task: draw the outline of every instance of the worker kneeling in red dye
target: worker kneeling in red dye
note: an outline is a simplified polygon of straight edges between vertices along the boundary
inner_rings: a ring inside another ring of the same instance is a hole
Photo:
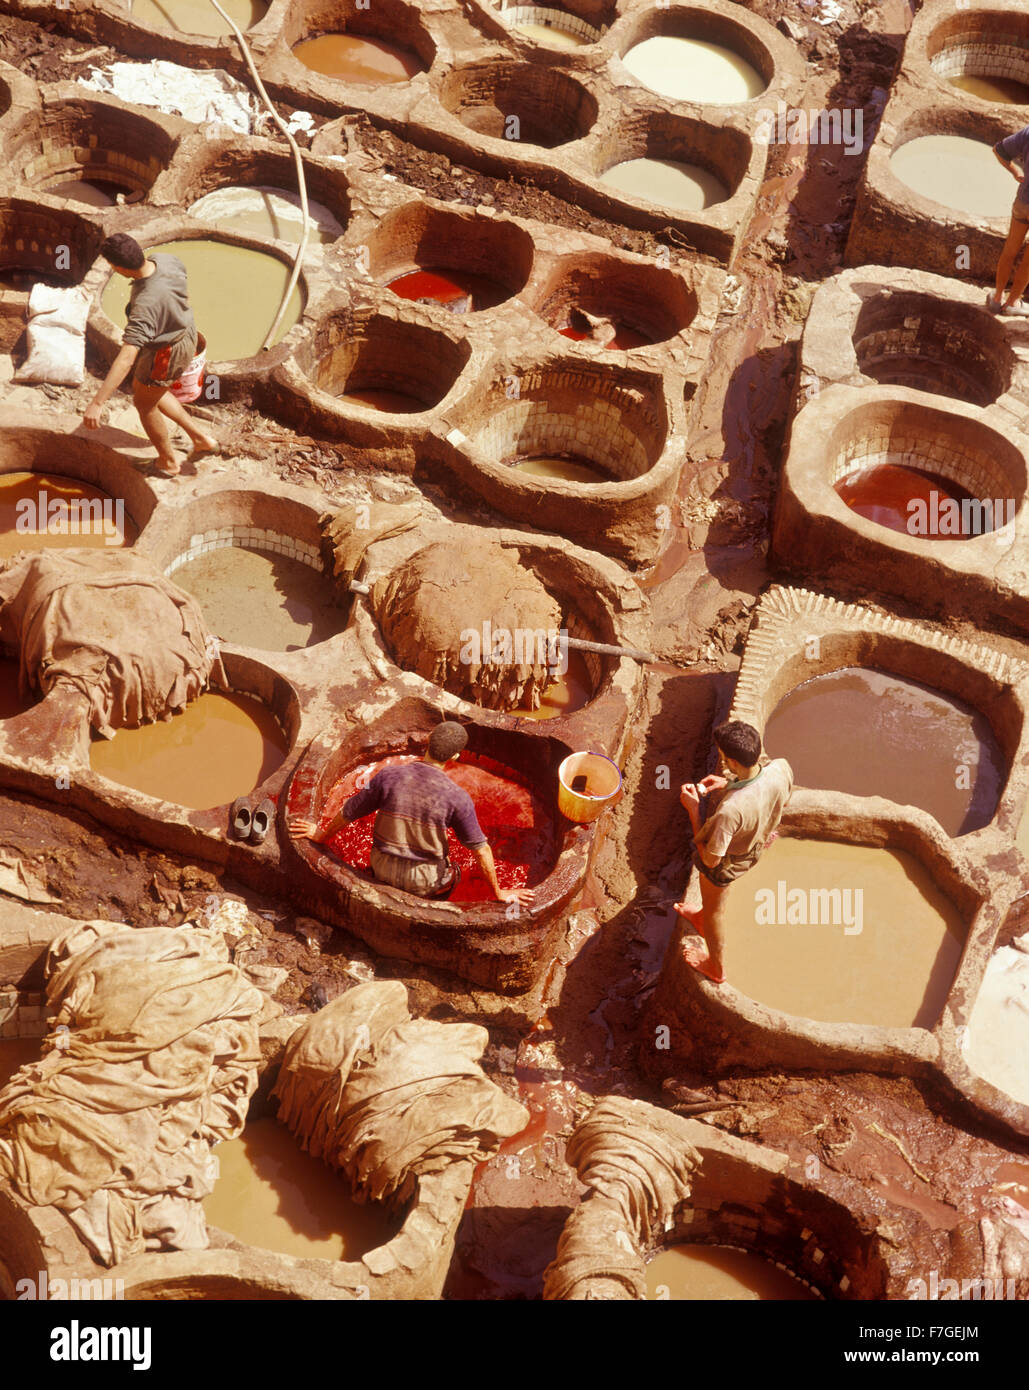
[[[320,844],[330,841],[343,825],[376,812],[370,864],[376,880],[426,898],[448,898],[460,880],[460,869],[448,859],[447,828],[452,828],[458,840],[473,853],[497,901],[530,905],[535,893],[527,888],[502,889],[499,885],[492,851],[480,826],[471,797],[444,773],[444,766],[456,760],[468,742],[465,728],[451,720],[437,725],[431,732],[423,761],[387,766],[370,779],[367,785],[351,797],[320,832],[316,823],[294,816],[288,821],[290,832]]]

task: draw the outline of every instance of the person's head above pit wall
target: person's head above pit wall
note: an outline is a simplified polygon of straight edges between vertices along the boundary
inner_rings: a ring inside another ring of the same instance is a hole
[[[468,737],[466,729],[454,721],[444,721],[437,725],[430,734],[426,754],[426,760],[441,766],[457,758],[467,745]]]
[[[129,235],[122,233],[116,233],[106,238],[100,248],[100,253],[117,272],[129,278],[139,278],[144,270],[146,263],[145,253],[137,241]]]
[[[730,720],[713,729],[713,739],[723,757],[737,775],[749,772],[760,760],[762,749],[761,736],[754,727],[740,720]]]

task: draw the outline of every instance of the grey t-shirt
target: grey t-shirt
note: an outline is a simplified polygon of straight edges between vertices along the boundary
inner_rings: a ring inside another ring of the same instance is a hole
[[[1019,201],[1029,202],[1029,166],[1027,166],[1027,155],[1029,155],[1029,125],[1021,130],[1007,137],[994,146],[994,150],[1010,163],[1015,161],[1023,167],[1024,175],[1018,190]]]
[[[170,343],[194,325],[194,318],[188,302],[186,267],[177,257],[163,253],[155,253],[148,258],[157,268],[149,277],[133,281],[127,311],[127,323],[122,343],[140,348]]]

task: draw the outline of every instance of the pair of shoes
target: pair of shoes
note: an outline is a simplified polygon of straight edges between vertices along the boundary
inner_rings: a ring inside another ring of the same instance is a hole
[[[259,844],[265,840],[274,821],[275,807],[271,800],[265,799],[256,808],[248,797],[239,797],[232,805],[230,812],[230,826],[237,839]]]

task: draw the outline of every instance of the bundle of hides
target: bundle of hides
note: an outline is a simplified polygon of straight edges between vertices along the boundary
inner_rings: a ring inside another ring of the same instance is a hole
[[[339,579],[341,588],[346,589],[357,576],[369,546],[375,542],[394,537],[417,525],[422,510],[417,503],[402,506],[386,503],[355,507],[349,506],[320,517],[324,544],[323,550],[327,548],[334,578]]]
[[[539,708],[543,691],[552,679],[547,650],[548,635],[561,629],[561,608],[536,576],[521,564],[516,551],[480,534],[462,539],[460,546],[436,544],[417,552],[409,562],[375,584],[372,601],[383,634],[398,664],[470,702],[492,709]]]
[[[280,1100],[279,1119],[291,1129],[306,1150],[347,1174],[357,1201],[381,1201],[399,1210],[414,1195],[420,1178],[446,1170],[454,1161],[480,1162],[498,1149],[502,1140],[520,1132],[530,1120],[527,1110],[496,1087],[476,1064],[489,1039],[485,1028],[469,1024],[446,1025],[409,1016],[406,989],[399,981],[358,985],[319,1011],[291,1036],[273,1095]]]
[[[90,723],[103,737],[112,737],[117,729],[170,718],[211,684],[227,684],[216,642],[210,637],[197,601],[170,582],[144,557],[122,550],[48,550],[15,559],[0,571],[0,640],[20,649],[20,678],[23,690],[39,688],[44,694],[61,681],[79,690],[90,702]]]
[[[0,1172],[29,1203],[62,1209],[96,1257],[108,1267],[147,1249],[205,1249],[209,1241],[201,1200],[213,1190],[217,1169],[211,1146],[240,1133],[257,1080],[260,1055],[257,1018],[265,999],[230,962],[222,932],[199,927],[135,929],[111,922],[76,923],[53,940],[46,963],[48,1001],[57,1014],[40,1062],[21,1069],[0,1093]]]
[[[13,378],[15,382],[35,383],[39,382],[72,386],[82,385],[84,378],[85,329],[89,308],[89,296],[79,288],[64,289],[35,283],[29,297],[29,321],[27,331],[29,352],[25,362]]]
[[[687,1138],[689,1121],[621,1097],[608,1097],[599,1102],[572,1135],[565,1156],[591,1191],[567,1222],[558,1245],[557,1259],[545,1270],[544,1298],[554,1300],[645,1298],[645,1266],[641,1251],[655,1233],[665,1230],[679,1205],[690,1195],[692,1173],[699,1165],[700,1157]]]

